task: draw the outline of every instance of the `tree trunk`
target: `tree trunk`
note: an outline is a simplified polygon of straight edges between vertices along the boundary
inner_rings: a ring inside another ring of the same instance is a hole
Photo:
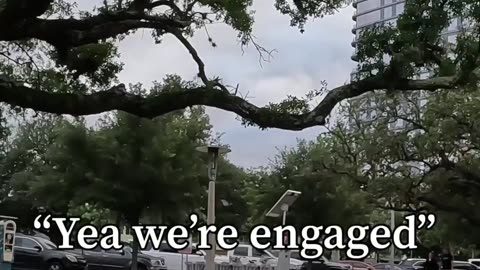
[[[133,242],[132,243],[132,259],[131,270],[138,270],[138,255],[139,247],[138,240],[135,233],[132,233]],[[139,223],[139,218],[137,215],[137,217],[129,219],[129,226],[138,225]]]
[[[118,228],[121,228],[123,224],[122,223],[122,217],[120,212],[116,212],[116,219],[115,223]]]
[[[139,247],[137,238],[136,237],[134,233],[133,236],[133,241],[132,246],[133,250],[132,255],[132,261],[131,270],[138,270],[138,253]]]
[[[307,265],[307,270],[312,270],[313,263],[312,260],[308,260]]]

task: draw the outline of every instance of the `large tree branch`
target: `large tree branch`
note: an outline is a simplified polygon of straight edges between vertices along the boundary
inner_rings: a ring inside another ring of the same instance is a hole
[[[119,35],[127,33],[132,30],[143,28],[148,29],[163,29],[167,27],[182,29],[188,26],[191,22],[173,19],[162,15],[147,15],[138,11],[123,10],[117,12],[105,13],[82,19],[40,19],[36,18],[28,20],[12,21],[10,27],[0,29],[0,40],[7,41],[12,41],[28,39],[37,39],[42,40],[56,46],[62,46],[67,48],[79,46],[91,43],[95,43],[102,39],[114,38]]]
[[[308,113],[296,114],[274,111],[266,107],[258,107],[239,97],[224,91],[216,90],[208,86],[171,93],[162,93],[155,96],[145,97],[127,94],[124,85],[119,85],[107,91],[90,94],[60,93],[52,93],[41,91],[22,85],[16,84],[0,78],[0,101],[13,105],[40,111],[58,114],[68,114],[76,116],[96,114],[113,110],[120,110],[143,117],[151,118],[191,106],[198,105],[203,105],[217,108],[236,113],[240,116],[255,123],[262,128],[277,128],[289,130],[300,130],[311,127],[325,124],[325,120],[336,105],[343,100],[363,94],[370,91],[385,89],[391,82],[384,80],[380,73],[376,76],[335,88],[330,91],[317,107]],[[396,82],[395,89],[402,90],[435,90],[445,88],[455,88],[455,77],[440,77],[432,79],[416,80],[404,80]]]
[[[85,95],[72,93],[53,93],[38,91],[26,86],[11,83],[7,80],[0,79],[0,100],[9,104],[41,111],[59,114],[82,115],[96,114],[112,110],[120,110],[141,116],[150,118],[195,105],[205,105],[233,112],[263,128],[276,128],[292,130],[300,130],[319,125],[324,125],[327,117],[339,102],[374,90],[393,89],[404,91],[413,90],[422,90],[453,89],[463,83],[464,74],[421,80],[398,79],[393,66],[383,73],[333,89],[325,97],[320,104],[308,113],[298,114],[277,111],[267,107],[260,108],[241,98],[229,93],[220,83],[209,81],[205,73],[204,64],[193,47],[183,36],[180,30],[192,23],[177,20],[170,16],[156,15],[147,15],[141,10],[123,10],[116,12],[108,12],[82,19],[65,19],[49,20],[36,18],[16,21],[8,28],[0,28],[0,40],[11,41],[34,38],[42,40],[62,49],[93,43],[141,28],[155,29],[174,34],[190,53],[198,65],[199,75],[206,86],[174,93],[162,93],[156,96],[144,97],[126,94],[124,85],[117,86],[108,91]],[[149,8],[153,8],[159,5],[168,5],[172,1],[154,1]],[[52,1],[41,0],[48,4]],[[7,3],[15,3],[10,0]]]
[[[378,203],[377,207],[384,210],[391,210],[395,211],[400,212],[417,213],[416,214],[429,210],[426,206],[413,207],[411,206],[391,206],[389,205],[387,206],[379,204]]]
[[[436,199],[429,197],[425,196],[421,196],[416,199],[420,201],[427,203],[436,208],[437,210],[446,212],[455,213],[460,216],[466,220],[471,224],[475,226],[480,226],[480,218],[475,215],[474,216],[472,211],[468,207],[466,208],[459,207],[449,203],[443,200]]]

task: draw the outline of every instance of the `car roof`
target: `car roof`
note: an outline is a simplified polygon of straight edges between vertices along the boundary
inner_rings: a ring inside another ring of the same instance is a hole
[[[390,266],[390,263],[379,263],[372,266],[375,266],[373,267],[377,266],[381,266],[385,265],[386,266]],[[394,269],[403,269],[398,265],[394,265]]]
[[[15,237],[19,237],[28,238],[36,239],[36,237],[34,236],[21,233],[15,233]]]
[[[342,260],[339,262],[354,262],[361,263],[369,265],[369,263],[363,261],[351,260]]]

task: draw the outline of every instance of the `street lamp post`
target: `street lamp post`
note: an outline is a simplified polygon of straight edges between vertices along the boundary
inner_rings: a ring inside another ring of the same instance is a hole
[[[391,259],[390,265],[391,263],[391,269],[394,270],[395,260],[395,247],[392,243],[391,248]],[[393,232],[395,229],[395,212],[394,210],[390,210],[391,220],[391,231]]]
[[[393,244],[392,244],[390,248],[390,261],[389,259],[390,269],[393,270],[394,270],[395,264],[395,248]],[[395,230],[395,211],[392,209],[389,210],[390,214],[390,228],[392,232]],[[390,203],[388,202],[387,201],[385,205],[388,209],[389,206],[394,206]]]
[[[197,151],[208,153],[208,176],[209,180],[208,193],[207,220],[207,225],[215,225],[215,183],[217,175],[217,163],[219,155],[228,153],[232,150],[218,145],[209,145],[207,146],[203,146],[197,147]],[[213,247],[206,252],[206,270],[215,270],[215,259],[216,243],[214,234],[210,233],[208,236],[208,243]]]
[[[282,217],[282,225],[285,226],[286,224],[286,219],[287,213],[290,207],[302,193],[298,191],[287,190],[280,198],[275,204],[268,212],[266,215],[268,217]],[[290,253],[286,250],[280,250],[278,260],[277,266],[278,264],[278,270],[288,270],[290,265]],[[286,241],[285,236],[283,239],[285,243]]]

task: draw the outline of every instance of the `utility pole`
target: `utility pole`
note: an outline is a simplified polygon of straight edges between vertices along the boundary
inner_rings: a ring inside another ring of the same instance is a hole
[[[391,246],[390,263],[390,269],[393,270],[394,270],[395,260],[395,248],[393,244]],[[391,231],[393,232],[395,229],[395,214],[394,210],[390,210],[391,218],[390,223]]]

